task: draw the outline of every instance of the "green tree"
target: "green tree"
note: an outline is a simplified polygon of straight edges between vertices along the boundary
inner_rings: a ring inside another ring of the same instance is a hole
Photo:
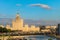
[[[1,29],[4,31],[2,32],[7,32],[9,31],[5,28]]]
[[[0,32],[2,32],[2,27],[0,27]]]
[[[52,38],[47,39],[50,40],[52,40]]]

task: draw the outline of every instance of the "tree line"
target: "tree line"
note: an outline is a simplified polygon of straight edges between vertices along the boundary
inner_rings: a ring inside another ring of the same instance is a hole
[[[0,33],[8,32],[12,31],[10,29],[6,29],[4,26],[4,28],[0,27]]]

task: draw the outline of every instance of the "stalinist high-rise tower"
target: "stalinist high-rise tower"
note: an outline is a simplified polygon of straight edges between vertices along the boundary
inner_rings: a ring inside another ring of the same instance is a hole
[[[17,13],[16,16],[15,20],[12,21],[12,30],[22,30],[23,28],[23,19],[20,18],[19,13]]]
[[[15,30],[20,30],[24,32],[39,32],[40,28],[39,30],[39,27],[35,27],[35,25],[31,25],[31,26],[30,28],[28,24],[25,24],[23,28],[23,20],[19,15],[19,12],[18,14],[17,12],[16,17],[13,21],[12,19],[12,27],[9,26],[11,25],[6,25],[7,30],[8,29]]]

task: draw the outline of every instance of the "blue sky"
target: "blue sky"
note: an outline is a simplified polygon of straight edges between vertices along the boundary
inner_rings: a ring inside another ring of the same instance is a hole
[[[0,0],[0,18],[15,18],[15,15],[16,15],[18,9],[19,9],[19,13],[23,19],[33,19],[33,20],[60,20],[60,0]],[[42,7],[41,5],[45,5],[46,6],[46,5],[51,8],[50,9]],[[39,4],[40,6],[37,6]],[[33,5],[32,5],[33,4]],[[31,6],[32,5],[32,6]]]

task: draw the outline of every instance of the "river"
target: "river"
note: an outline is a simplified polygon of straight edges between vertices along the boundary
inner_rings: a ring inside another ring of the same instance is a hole
[[[58,40],[56,38],[52,37],[50,37],[42,35],[33,35],[35,36],[32,35],[25,38],[28,38],[26,39],[35,40],[48,40],[50,38],[53,40]]]
[[[27,40],[48,40],[50,37],[52,40],[59,40],[53,37],[45,36],[45,35],[28,35],[28,36],[13,36],[15,38],[19,37],[20,38],[22,37],[22,38],[24,37],[24,38],[26,38]],[[8,36],[4,37],[5,40],[8,38]],[[9,36],[12,37],[12,36]],[[1,38],[1,37],[0,38]],[[60,40],[60,39],[59,39]]]

